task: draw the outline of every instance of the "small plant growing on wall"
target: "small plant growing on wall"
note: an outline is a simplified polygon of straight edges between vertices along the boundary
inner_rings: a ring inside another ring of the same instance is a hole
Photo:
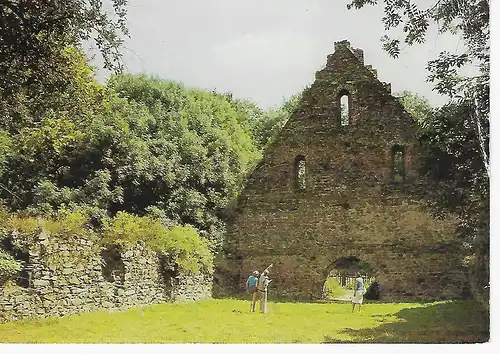
[[[0,249],[0,286],[2,286],[6,281],[11,279],[15,277],[22,268],[21,262],[17,261],[13,257],[3,250]]]

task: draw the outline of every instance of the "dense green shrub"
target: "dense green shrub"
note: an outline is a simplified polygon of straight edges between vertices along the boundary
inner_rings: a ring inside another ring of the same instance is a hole
[[[53,237],[64,239],[84,239],[93,234],[101,240],[99,246],[119,245],[124,246],[131,246],[141,241],[149,248],[168,259],[168,265],[172,268],[178,267],[180,271],[188,274],[213,273],[213,256],[211,244],[204,238],[202,238],[192,226],[175,226],[167,227],[159,220],[151,215],[142,217],[119,211],[114,218],[106,217],[101,218],[102,226],[93,231],[88,215],[82,211],[70,211],[62,209],[51,217],[44,218],[25,215],[12,215],[0,210],[0,239],[10,237],[15,247],[26,251],[42,231]],[[14,272],[19,270],[15,261],[3,251],[1,258],[0,272]]]
[[[108,245],[132,245],[139,241],[143,241],[147,247],[161,254],[166,254],[171,263],[178,265],[180,270],[186,273],[192,274],[196,274],[200,272],[207,272],[211,273],[213,270],[213,256],[211,251],[209,242],[205,239],[200,237],[196,230],[190,226],[175,226],[168,229],[158,220],[148,216],[141,217],[123,212],[119,212],[114,218],[109,218],[103,221],[104,227],[102,242]]]

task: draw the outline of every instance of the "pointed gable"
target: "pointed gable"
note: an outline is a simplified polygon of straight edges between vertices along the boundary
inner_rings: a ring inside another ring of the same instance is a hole
[[[239,279],[236,288],[241,288],[250,272],[273,262],[273,293],[318,296],[335,260],[353,257],[368,263],[379,271],[378,278],[383,298],[390,299],[405,297],[433,298],[442,294],[443,290],[436,278],[437,269],[442,274],[454,274],[458,286],[447,288],[448,294],[460,295],[460,258],[454,234],[456,219],[436,219],[426,208],[426,202],[422,197],[422,190],[434,187],[418,174],[418,149],[414,136],[416,125],[397,99],[390,94],[390,85],[380,82],[375,69],[365,64],[363,50],[351,48],[348,41],[335,42],[335,53],[328,55],[325,67],[316,73],[315,82],[304,92],[298,107],[273,142],[266,150],[262,160],[248,178],[227,228],[227,249],[233,258],[230,279]],[[341,105],[343,95],[348,97],[348,124],[342,124]],[[437,239],[446,241],[446,254],[432,254]],[[402,295],[400,283],[412,290]],[[404,258],[399,252],[407,252]]]
[[[353,49],[347,41],[335,42],[335,53],[328,55],[325,67],[315,74],[315,80],[311,86],[304,91],[302,99],[297,109],[283,129],[284,136],[288,130],[293,130],[297,134],[312,132],[319,134],[328,132],[333,133],[344,133],[356,135],[363,134],[377,135],[382,134],[384,139],[395,140],[411,139],[416,127],[414,120],[404,109],[398,100],[391,95],[391,84],[380,82],[377,78],[377,71],[369,65],[364,65],[364,52],[360,49]],[[349,118],[348,127],[343,127],[341,120],[341,106],[340,98],[345,95],[349,96]]]

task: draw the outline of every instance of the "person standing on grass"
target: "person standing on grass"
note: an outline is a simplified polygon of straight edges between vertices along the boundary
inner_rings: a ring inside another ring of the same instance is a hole
[[[247,279],[246,286],[246,292],[251,295],[251,299],[250,312],[255,312],[255,307],[257,299],[257,284],[259,277],[259,273],[258,271],[254,271],[252,275]]]
[[[260,313],[264,313],[263,314],[267,313],[267,292],[268,286],[271,281],[268,276],[270,268],[274,265],[270,264],[262,273],[260,277],[258,282],[257,287],[258,296],[260,300]]]
[[[354,312],[355,306],[357,303],[359,307],[359,311],[361,311],[361,306],[363,301],[363,297],[366,291],[364,286],[364,282],[360,272],[357,272],[355,281],[353,289],[354,291],[352,301],[352,312]]]

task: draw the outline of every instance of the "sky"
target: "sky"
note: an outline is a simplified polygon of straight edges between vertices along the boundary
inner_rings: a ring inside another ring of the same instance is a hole
[[[301,91],[313,82],[315,73],[325,65],[327,55],[334,52],[334,42],[348,39],[352,47],[364,49],[365,63],[377,68],[379,80],[391,83],[393,93],[409,90],[427,98],[434,107],[447,102],[446,98],[432,91],[433,84],[426,82],[427,72],[425,68],[428,61],[436,58],[440,51],[446,50],[454,53],[463,49],[463,43],[460,38],[449,34],[438,34],[437,27],[431,27],[425,43],[403,49],[399,58],[394,59],[382,50],[380,39],[386,32],[381,21],[384,6],[367,6],[360,10],[347,10],[346,5],[349,0],[129,0],[128,11],[128,26],[130,33],[122,49],[126,71],[135,74],[145,73],[180,82],[186,86],[232,93],[235,98],[249,99],[266,109],[280,105],[284,99]],[[99,80],[104,81],[108,74],[102,70],[98,74]],[[431,4],[434,0],[418,0],[422,5]],[[403,39],[401,28],[394,33]]]

